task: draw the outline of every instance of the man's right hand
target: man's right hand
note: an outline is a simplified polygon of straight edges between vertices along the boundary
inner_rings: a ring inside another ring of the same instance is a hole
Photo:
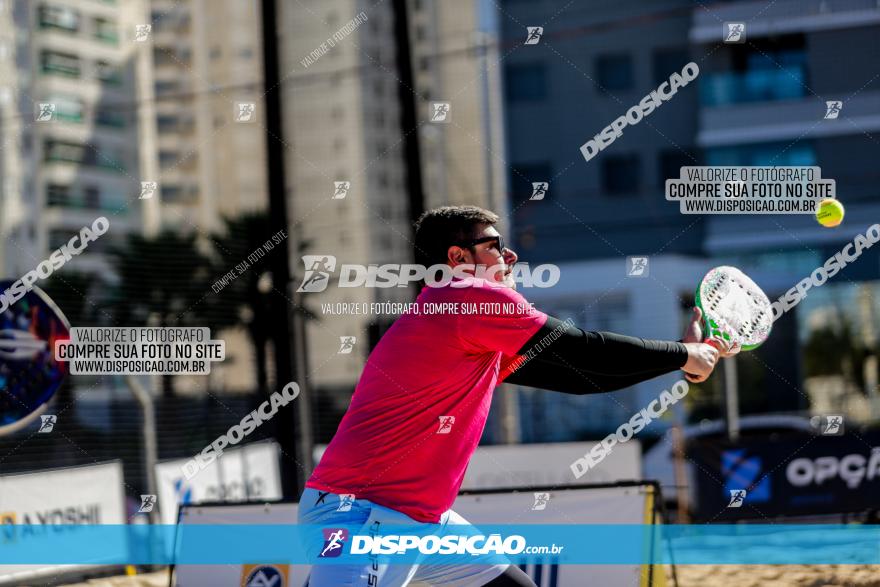
[[[719,351],[712,345],[705,343],[684,343],[688,353],[688,358],[686,363],[682,368],[688,381],[695,383],[703,382],[707,379],[714,369],[718,361],[719,355]]]

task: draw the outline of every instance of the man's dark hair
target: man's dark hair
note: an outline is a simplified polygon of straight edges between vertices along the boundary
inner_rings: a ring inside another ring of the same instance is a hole
[[[416,263],[427,267],[436,264],[446,264],[448,247],[469,241],[475,238],[476,227],[481,224],[494,225],[499,221],[499,217],[491,211],[472,205],[446,206],[433,209],[423,213],[415,225],[415,257]]]

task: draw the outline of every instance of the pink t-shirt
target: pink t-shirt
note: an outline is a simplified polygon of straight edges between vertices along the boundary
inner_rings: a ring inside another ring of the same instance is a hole
[[[467,278],[441,288],[424,287],[416,301],[417,314],[414,310],[399,317],[370,354],[348,409],[306,487],[340,494],[345,493],[394,509],[422,522],[438,523],[441,514],[452,506],[483,431],[498,378],[503,354],[507,362],[546,321],[547,315],[532,308],[522,296],[510,288],[490,286],[478,278]]]

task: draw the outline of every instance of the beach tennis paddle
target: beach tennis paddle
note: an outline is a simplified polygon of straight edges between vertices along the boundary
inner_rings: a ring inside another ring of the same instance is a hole
[[[722,340],[729,344],[731,355],[737,352],[753,350],[762,344],[769,336],[773,323],[771,303],[759,286],[740,270],[731,266],[720,266],[712,269],[706,274],[696,289],[696,304],[703,312],[703,330],[705,342],[717,347],[713,340]]]
[[[9,434],[28,425],[44,411],[49,401],[60,387],[68,373],[68,363],[56,361],[54,354],[55,341],[70,339],[70,325],[61,311],[44,291],[35,286],[0,314],[0,436]],[[14,281],[0,281],[0,293],[6,292]]]

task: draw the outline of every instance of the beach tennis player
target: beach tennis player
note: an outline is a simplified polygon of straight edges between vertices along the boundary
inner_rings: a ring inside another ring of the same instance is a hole
[[[647,340],[613,333],[584,331],[532,308],[515,288],[512,272],[518,256],[505,245],[495,226],[498,215],[472,205],[437,208],[424,214],[416,224],[416,262],[429,267],[438,263],[475,270],[480,266],[499,267],[481,279],[471,274],[440,287],[424,286],[415,303],[427,311],[405,313],[399,317],[370,354],[343,420],[308,482],[299,504],[299,523],[330,526],[359,526],[381,535],[382,526],[410,524],[468,525],[467,521],[451,509],[486,423],[494,390],[502,381],[573,394],[591,394],[617,390],[681,369],[690,381],[703,381],[713,372],[720,350],[701,341],[700,312],[697,308],[682,341]],[[411,564],[315,565],[312,570],[309,587],[404,586],[415,580],[438,586],[535,586],[531,579],[515,565],[488,564],[475,555],[473,564],[420,565]],[[457,304],[494,311],[429,313],[426,305]]]

